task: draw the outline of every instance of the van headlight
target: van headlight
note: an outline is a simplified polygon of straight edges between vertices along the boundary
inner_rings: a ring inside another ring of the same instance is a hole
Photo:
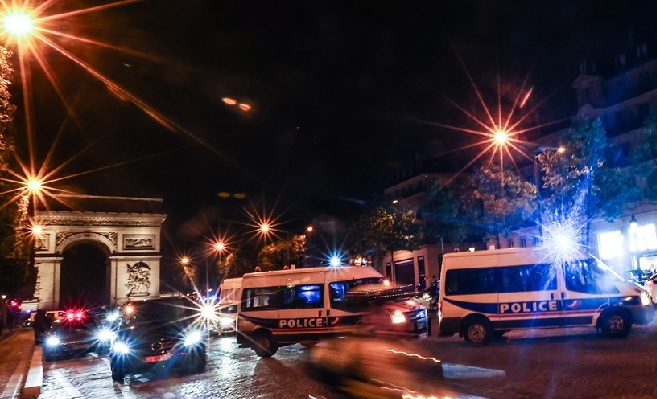
[[[406,322],[406,318],[402,312],[402,311],[398,309],[394,311],[394,312],[391,316],[391,320],[393,324],[402,324]]]
[[[219,322],[222,327],[228,327],[234,325],[235,321],[232,317],[224,316],[220,318]]]
[[[126,355],[130,353],[130,349],[129,345],[124,342],[115,342],[112,346],[111,350],[115,353],[121,355]]]
[[[196,330],[189,332],[185,337],[184,342],[184,346],[191,346],[196,344],[200,342],[202,338],[201,332],[197,330]]]
[[[61,344],[61,341],[59,337],[55,336],[51,336],[47,338],[46,343],[47,346],[52,347],[57,346]]]

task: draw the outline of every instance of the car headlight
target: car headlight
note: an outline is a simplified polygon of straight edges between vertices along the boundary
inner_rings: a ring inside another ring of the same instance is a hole
[[[189,332],[185,337],[184,342],[184,346],[189,346],[194,345],[200,342],[202,337],[202,336],[200,332],[201,331],[196,330]]]
[[[226,327],[231,326],[235,324],[235,320],[232,317],[224,316],[220,318],[219,322],[222,327]]]
[[[56,336],[51,336],[47,338],[46,342],[47,346],[53,347],[61,344],[61,340]]]
[[[119,316],[117,312],[111,312],[106,316],[106,320],[109,322],[113,322],[117,320]]]
[[[203,304],[201,308],[201,316],[206,319],[211,320],[215,318],[215,309],[213,305],[209,304]]]
[[[406,322],[406,318],[403,314],[401,310],[398,309],[394,311],[394,312],[391,316],[391,320],[393,324],[401,324]]]
[[[123,342],[115,342],[112,346],[111,350],[116,354],[125,355],[130,353],[130,346]]]
[[[113,340],[116,335],[115,333],[110,330],[106,328],[103,328],[105,329],[101,329],[98,333],[97,336],[100,341],[109,341]]]

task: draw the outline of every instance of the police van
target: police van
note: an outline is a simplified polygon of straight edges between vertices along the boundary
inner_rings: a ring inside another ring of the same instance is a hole
[[[451,253],[444,256],[440,281],[439,316],[439,330],[441,336],[459,334],[465,341],[475,343],[487,343],[491,338],[515,329],[591,326],[611,337],[626,337],[634,323],[641,324],[649,323],[653,316],[653,307],[648,293],[640,286],[626,282],[600,261],[582,256],[567,261],[551,261],[548,253],[540,248],[513,248],[476,252]]]
[[[388,288],[387,294],[396,289],[384,283],[383,276],[371,267],[349,267],[323,267],[248,273],[242,276],[241,299],[238,305],[237,340],[240,345],[252,348],[261,357],[271,357],[280,346],[298,343],[311,345],[321,339],[354,333],[370,320],[376,320],[382,324],[376,326],[376,331],[389,331],[397,336],[426,337],[429,327],[426,309],[410,298],[410,294],[389,295],[384,303],[378,302],[376,307],[363,306],[362,291],[357,294],[359,300],[353,301],[349,298],[355,287],[367,287],[368,293],[380,287],[379,294]],[[372,308],[386,317],[371,317]],[[369,306],[373,301],[367,301]]]
[[[242,277],[225,279],[220,286],[220,295],[219,300],[216,306],[217,318],[217,330],[220,335],[236,333],[237,307],[240,297]]]

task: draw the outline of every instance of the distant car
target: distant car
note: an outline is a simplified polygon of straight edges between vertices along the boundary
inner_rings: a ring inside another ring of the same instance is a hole
[[[657,274],[654,274],[648,278],[645,282],[644,285],[645,287],[648,291],[652,299],[652,300],[656,307],[657,307]]]
[[[43,352],[45,361],[52,361],[60,358],[77,356],[86,354],[92,352],[103,354],[108,352],[113,338],[113,332],[99,324],[87,311],[81,310],[73,310],[65,312],[65,318],[53,324],[43,337]]]
[[[220,305],[217,310],[217,322],[216,320],[218,335],[228,335],[236,333],[237,313],[237,304],[230,304],[226,305]]]
[[[205,322],[201,314],[201,309],[197,302],[184,297],[168,297],[142,301],[129,302],[123,306],[122,322],[117,331],[117,338],[113,341],[110,353],[110,364],[111,374],[114,381],[123,381],[127,375],[148,371],[155,372],[159,371],[180,370],[192,373],[203,372],[206,362],[206,344],[207,338]]]

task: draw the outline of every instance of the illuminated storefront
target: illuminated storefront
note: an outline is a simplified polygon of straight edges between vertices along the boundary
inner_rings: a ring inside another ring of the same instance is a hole
[[[620,273],[633,269],[639,269],[645,272],[653,272],[657,270],[657,229],[649,214],[640,218],[647,221],[639,223],[633,215],[629,222],[621,223],[607,224],[607,230],[596,232],[597,240],[598,256],[616,271]]]

